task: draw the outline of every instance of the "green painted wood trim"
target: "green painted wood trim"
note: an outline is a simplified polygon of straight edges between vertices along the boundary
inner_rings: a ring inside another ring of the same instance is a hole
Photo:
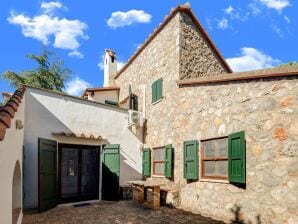
[[[228,138],[228,166],[229,182],[234,183],[246,184],[246,146],[245,135],[244,130],[240,132],[234,133],[229,135]]]

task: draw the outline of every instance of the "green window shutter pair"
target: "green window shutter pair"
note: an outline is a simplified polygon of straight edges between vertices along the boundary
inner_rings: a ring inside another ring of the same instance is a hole
[[[147,177],[151,176],[151,152],[150,148],[145,148],[147,149],[143,149],[143,155],[142,172],[143,176]]]
[[[173,149],[171,144],[166,146],[165,147],[165,170],[164,174],[165,172],[165,177],[170,178],[172,178],[173,172]]]
[[[161,78],[159,79],[152,84],[152,103],[153,103],[162,98],[163,96],[163,79]]]
[[[245,135],[244,131],[240,132],[234,133],[228,136],[228,166],[229,182],[233,183],[246,184],[246,148]],[[198,143],[195,139],[194,141],[188,141],[184,142],[184,177],[187,179],[191,179],[193,180],[198,179]]]
[[[191,141],[188,141],[184,142],[184,177],[187,179],[194,180],[198,179],[198,142],[195,140]]]
[[[246,148],[245,135],[244,130],[240,132],[231,134],[228,137],[228,164],[229,182],[234,183],[246,184]]]

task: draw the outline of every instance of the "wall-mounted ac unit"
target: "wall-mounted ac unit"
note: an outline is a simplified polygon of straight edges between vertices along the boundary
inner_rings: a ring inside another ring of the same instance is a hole
[[[133,125],[142,127],[143,125],[143,118],[141,112],[133,110],[129,110],[128,117],[128,126],[132,126]]]

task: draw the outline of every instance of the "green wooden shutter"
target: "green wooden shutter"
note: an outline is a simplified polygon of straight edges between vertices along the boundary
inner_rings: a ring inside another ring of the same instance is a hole
[[[156,81],[157,85],[157,89],[156,87],[157,91],[157,99],[155,100],[161,99],[163,95],[162,93],[163,79],[162,78]]]
[[[198,152],[197,147],[198,149],[198,142],[195,140],[191,141],[188,141],[184,142],[184,177],[187,179],[198,179]]]
[[[173,173],[172,168],[172,164],[173,160],[172,162],[173,152],[172,145],[168,145],[166,146],[165,147],[165,177],[170,178],[172,178],[172,171]]]
[[[228,154],[229,158],[228,163],[229,177],[229,181],[232,183],[239,183],[244,184],[246,181],[246,151],[245,134],[243,130],[242,132],[234,133],[229,135],[228,138]]]
[[[147,148],[143,150],[143,165],[142,163],[143,176],[149,177],[151,174],[151,152],[150,148]]]
[[[156,83],[155,81],[152,85],[152,103],[156,101],[157,94],[156,96],[157,93],[156,92]]]

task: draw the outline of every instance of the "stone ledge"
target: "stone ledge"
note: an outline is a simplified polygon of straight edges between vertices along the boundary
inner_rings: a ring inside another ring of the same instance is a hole
[[[293,66],[289,67],[279,67],[268,69],[257,70],[245,72],[241,72],[224,74],[214,74],[210,76],[206,77],[181,80],[175,81],[179,88],[180,87],[192,85],[205,84],[206,84],[235,81],[242,81],[255,79],[270,78],[281,77],[294,76],[298,76],[298,66]]]

